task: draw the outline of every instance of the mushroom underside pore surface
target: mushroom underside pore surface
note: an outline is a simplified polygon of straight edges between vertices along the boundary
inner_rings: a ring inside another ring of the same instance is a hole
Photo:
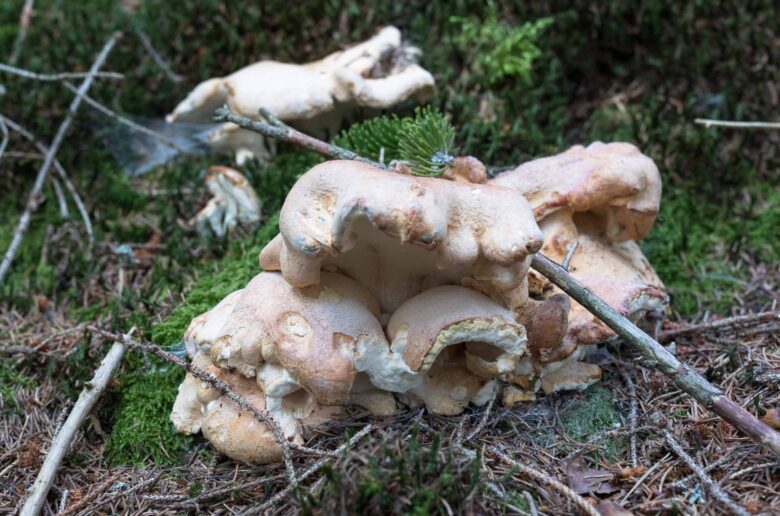
[[[465,181],[458,173],[449,178],[423,178],[379,170],[358,162],[330,161],[310,169],[289,192],[280,215],[280,234],[268,244],[259,257],[262,271],[245,288],[233,293],[208,312],[194,318],[183,339],[190,357],[241,393],[275,420],[287,438],[301,443],[308,429],[338,417],[344,405],[356,405],[379,417],[395,413],[398,403],[452,416],[500,395],[505,405],[534,400],[537,394],[585,388],[601,377],[600,367],[583,361],[589,352],[613,334],[601,322],[528,268],[532,254],[540,250],[561,263],[577,241],[568,269],[574,276],[631,319],[651,327],[663,318],[667,301],[662,284],[634,241],[644,236],[657,212],[660,191],[650,162],[628,144],[594,144],[524,165],[531,185],[522,183],[515,172],[503,179]],[[171,418],[179,432],[202,432],[222,453],[249,463],[280,461],[281,447],[267,427],[190,376],[182,384]],[[558,181],[548,180],[549,171],[578,178]],[[619,182],[613,197],[607,192],[612,182]],[[637,223],[631,231],[622,226],[626,221]],[[615,171],[630,170],[626,179]]]

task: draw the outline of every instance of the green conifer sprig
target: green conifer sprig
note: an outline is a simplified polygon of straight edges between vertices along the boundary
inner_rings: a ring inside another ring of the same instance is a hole
[[[402,118],[395,115],[377,117],[355,125],[339,134],[334,140],[334,144],[351,150],[365,157],[387,164],[394,160],[402,162],[409,167],[413,174],[421,176],[440,176],[453,161],[455,131],[451,124],[440,112],[429,107],[415,109],[415,116]]]

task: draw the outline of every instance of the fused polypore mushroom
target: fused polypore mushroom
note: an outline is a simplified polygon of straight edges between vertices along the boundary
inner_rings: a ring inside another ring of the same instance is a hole
[[[435,81],[429,72],[409,60],[413,52],[402,52],[401,33],[396,27],[385,27],[368,40],[314,62],[299,64],[263,61],[249,65],[227,76],[209,79],[196,86],[189,94],[165,119],[170,122],[210,123],[215,110],[226,104],[235,112],[244,116],[256,118],[260,109],[266,109],[283,121],[309,133],[321,136],[338,131],[342,121],[362,106],[373,108],[387,108],[415,96],[425,98],[431,94]],[[272,150],[261,135],[242,129],[231,123],[222,125],[209,136],[207,143],[218,150],[235,150],[240,162],[253,155],[263,160]]]
[[[403,303],[392,315],[387,325],[387,334],[391,342],[390,346],[374,341],[364,341],[358,344],[355,353],[355,368],[368,374],[372,384],[384,390],[418,397],[432,412],[449,415],[460,413],[469,403],[479,399],[484,390],[493,388],[494,380],[512,372],[525,352],[525,329],[513,319],[513,313],[482,294],[463,287],[449,285],[429,289]]]
[[[239,407],[236,403],[221,394],[213,387],[188,373],[180,387],[170,418],[178,432],[189,434],[201,432],[217,450],[234,459],[249,463],[268,463],[280,461],[282,452],[281,445],[276,441],[270,428]],[[230,384],[232,390],[241,396],[257,410],[265,410],[265,400],[254,381],[243,377],[237,374],[214,367],[204,354],[198,354],[193,361],[194,365],[214,375],[217,379]]]
[[[511,171],[498,176],[488,182],[517,189],[529,200],[544,235],[544,243],[541,252],[556,262],[562,262],[576,243],[568,268],[571,274],[635,323],[652,324],[664,316],[667,299],[663,284],[635,242],[645,236],[652,226],[659,208],[661,189],[660,176],[654,162],[631,144],[595,142],[587,147],[576,146],[561,154],[528,162]],[[572,300],[568,320],[568,332],[563,347],[568,350],[579,345],[601,342],[614,334],[608,327],[580,305]],[[529,279],[530,293],[539,296],[560,292],[545,279],[531,270]]]
[[[319,284],[321,270],[337,270],[365,286],[378,300],[383,313],[390,314],[409,298],[432,287],[448,284],[467,284],[501,301],[508,294],[521,298],[532,254],[541,246],[542,236],[524,197],[512,189],[389,173],[356,161],[331,161],[316,166],[301,177],[288,194],[280,215],[280,234],[261,252],[260,263],[265,270],[280,270],[287,282],[300,287]]]
[[[250,226],[259,223],[261,215],[261,204],[253,188],[242,174],[231,168],[220,166],[211,166],[204,180],[209,191],[213,196],[202,210],[195,216],[195,224],[199,233],[206,235],[211,232],[217,236],[222,237],[239,225]]]

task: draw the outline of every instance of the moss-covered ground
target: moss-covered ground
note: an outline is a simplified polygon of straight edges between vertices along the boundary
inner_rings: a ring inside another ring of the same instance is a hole
[[[201,79],[225,74],[262,57],[303,62],[370,35],[377,26],[395,24],[423,51],[422,64],[435,75],[439,88],[429,104],[446,114],[456,130],[456,146],[491,165],[505,166],[595,140],[633,142],[657,162],[665,183],[660,217],[642,248],[671,291],[675,318],[688,318],[705,312],[727,314],[737,302],[762,307],[771,296],[758,290],[744,297],[756,263],[774,272],[780,255],[780,193],[777,174],[780,144],[777,133],[706,128],[692,123],[695,117],[758,120],[777,112],[780,72],[776,58],[780,7],[770,0],[711,2],[598,2],[586,0],[543,2],[413,1],[226,2],[217,0],[170,2],[141,0],[132,13],[121,8],[137,2],[38,0],[28,36],[20,48],[18,65],[39,72],[85,70],[113,29],[127,32],[105,67],[125,74],[123,81],[99,80],[89,94],[119,113],[159,119]],[[90,257],[85,252],[85,235],[72,204],[70,220],[61,219],[51,186],[46,186],[42,208],[36,213],[6,283],[0,287],[5,310],[36,315],[39,296],[72,321],[108,320],[120,331],[135,326],[140,337],[175,348],[191,318],[209,308],[258,272],[257,253],[276,230],[275,215],[291,182],[320,158],[281,146],[282,153],[268,165],[252,163],[242,169],[263,198],[265,223],[256,231],[221,241],[200,241],[181,226],[207,198],[200,179],[208,163],[229,163],[229,158],[213,156],[177,160],[142,178],[126,178],[108,151],[113,123],[84,106],[58,156],[87,202],[98,244]],[[112,464],[179,464],[192,450],[192,439],[175,436],[167,417],[181,374],[131,352],[100,416],[109,435],[104,453]],[[0,112],[49,142],[71,98],[63,86],[0,75]],[[63,384],[63,396],[74,399],[103,353],[84,342],[65,360],[25,358],[0,364],[0,394],[5,400],[42,370]],[[447,458],[437,444],[426,440],[426,453],[411,451],[407,461],[392,468],[413,491],[414,509],[427,513],[429,492],[459,498],[471,489],[447,484]],[[0,162],[3,201],[0,205],[0,249],[5,250],[40,161],[7,155]],[[597,387],[582,395],[582,409],[572,406],[560,419],[567,436],[580,441],[614,423],[618,413],[608,389]],[[140,281],[115,293],[121,263],[113,251],[117,244],[161,242],[143,268],[131,268]],[[369,465],[359,477],[355,503],[388,508],[384,484],[400,481]],[[12,53],[23,0],[0,1],[0,61]],[[169,81],[138,43],[134,30],[143,31],[184,81]],[[435,455],[439,483],[430,487],[424,453]],[[418,479],[404,477],[405,468],[427,472]],[[344,481],[331,472],[329,490]],[[412,113],[412,104],[398,107],[399,116]],[[149,195],[149,189],[173,191],[174,195]],[[612,460],[620,450],[606,450],[603,457]]]

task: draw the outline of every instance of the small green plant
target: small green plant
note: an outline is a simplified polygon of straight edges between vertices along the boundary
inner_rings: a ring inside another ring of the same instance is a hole
[[[615,406],[612,393],[606,388],[597,384],[585,390],[583,398],[577,401],[565,412],[561,416],[561,423],[564,430],[570,437],[579,442],[583,442],[592,437],[613,429],[621,423],[620,413]],[[620,458],[620,448],[625,444],[620,440],[609,440],[605,445],[604,451],[605,459],[610,462],[614,462]]]
[[[367,158],[384,163],[388,163],[394,160],[402,162],[410,168],[413,174],[421,176],[440,176],[453,161],[455,132],[453,127],[443,114],[429,107],[416,109],[413,117],[399,117],[395,115],[377,117],[355,125],[339,134],[334,140],[335,145],[347,148]]]
[[[451,23],[460,26],[460,33],[454,37],[455,44],[470,57],[474,73],[485,77],[488,83],[494,84],[508,78],[518,78],[530,83],[534,62],[543,53],[536,44],[541,33],[553,23],[553,19],[549,17],[541,18],[532,22],[525,22],[519,27],[500,20],[493,4],[491,3],[486,20],[473,17],[466,18],[454,16],[450,18]]]

